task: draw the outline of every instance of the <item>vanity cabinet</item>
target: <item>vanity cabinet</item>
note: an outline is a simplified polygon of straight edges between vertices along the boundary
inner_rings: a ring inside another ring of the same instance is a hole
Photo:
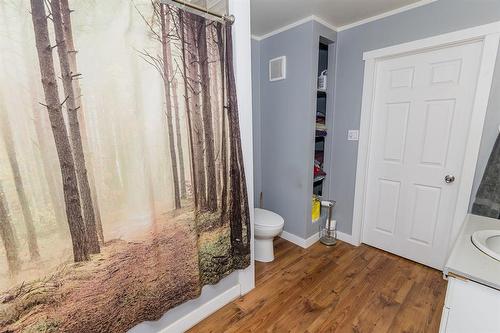
[[[448,276],[448,283],[445,301],[442,316],[440,328],[440,333],[465,333],[476,332],[481,333],[500,332],[500,291],[472,281],[452,276]]]

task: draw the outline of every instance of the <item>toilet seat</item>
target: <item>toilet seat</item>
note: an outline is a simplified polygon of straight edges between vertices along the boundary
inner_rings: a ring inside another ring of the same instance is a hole
[[[266,228],[281,228],[284,224],[284,219],[279,215],[273,212],[264,209],[256,208],[255,209],[255,226],[263,229]]]

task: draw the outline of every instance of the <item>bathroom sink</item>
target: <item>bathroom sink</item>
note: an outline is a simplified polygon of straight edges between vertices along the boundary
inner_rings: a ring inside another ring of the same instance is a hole
[[[484,253],[493,258],[500,261],[500,230],[481,230],[473,233],[471,239],[472,243],[480,250]]]

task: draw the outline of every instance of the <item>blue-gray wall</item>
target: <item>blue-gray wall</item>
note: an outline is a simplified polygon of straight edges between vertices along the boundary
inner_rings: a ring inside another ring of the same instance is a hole
[[[500,0],[439,0],[433,3],[347,30],[338,33],[337,38],[338,51],[335,99],[334,134],[332,152],[333,153],[331,174],[330,193],[337,202],[335,217],[340,231],[351,234],[357,157],[357,142],[347,141],[347,130],[359,128],[362,97],[363,73],[363,52],[393,45],[488,23],[500,20]],[[498,126],[500,122],[500,61],[498,61],[487,114],[472,197],[474,197],[494,142],[498,134]]]
[[[319,37],[323,36],[334,42],[337,34],[316,22],[311,21],[260,41],[253,41],[253,91],[254,141],[255,161],[260,160],[261,173],[256,172],[255,193],[263,191],[263,208],[269,209],[281,215],[285,220],[284,230],[302,238],[307,238],[317,231],[317,226],[311,223],[312,174],[314,150],[314,142],[316,82]],[[287,65],[286,80],[270,82],[268,78],[268,61],[279,56],[286,56]],[[261,141],[257,143],[257,135]],[[260,128],[258,123],[260,117]],[[254,163],[257,169],[258,164]]]
[[[305,161],[312,158],[312,154],[307,154],[310,150],[310,142],[308,134],[312,129],[312,110],[310,110],[310,98],[312,90],[310,77],[311,73],[312,53],[310,47],[310,43],[312,35],[312,21],[268,38],[260,42],[261,50],[260,58],[261,92],[262,168],[262,185],[264,208],[269,209],[281,215],[285,221],[285,230],[300,237],[304,237],[306,233],[306,222],[307,211],[305,203],[311,200],[305,196],[310,186]],[[270,82],[268,78],[268,63],[270,59],[284,55],[287,57],[286,71],[286,80]]]

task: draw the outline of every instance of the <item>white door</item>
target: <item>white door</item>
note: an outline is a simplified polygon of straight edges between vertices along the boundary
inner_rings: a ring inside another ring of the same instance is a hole
[[[364,216],[363,242],[432,267],[442,269],[445,260],[458,192],[479,72],[483,42],[476,42],[378,61],[376,68],[372,130],[368,163],[366,198],[366,210]]]

